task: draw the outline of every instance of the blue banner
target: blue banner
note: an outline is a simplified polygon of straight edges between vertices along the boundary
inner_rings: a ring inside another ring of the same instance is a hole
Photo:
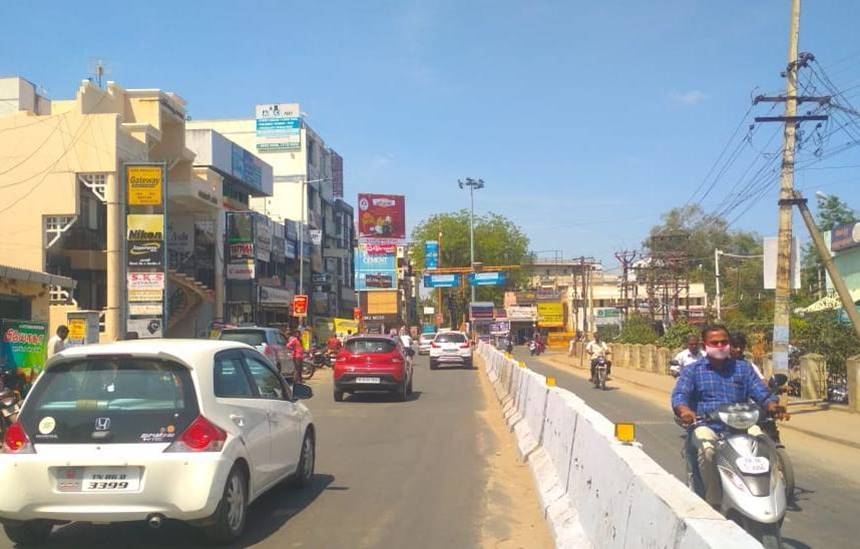
[[[355,290],[360,291],[385,290],[398,289],[397,259],[395,254],[382,254],[378,255],[368,254],[364,246],[359,246],[355,256]]]
[[[439,275],[424,275],[424,287],[429,288],[446,288],[459,287],[461,284],[461,274],[443,274]]]
[[[439,241],[425,241],[425,269],[437,269],[439,264]]]
[[[469,284],[472,286],[503,286],[506,282],[506,272],[489,272],[481,273],[473,273],[469,274]]]

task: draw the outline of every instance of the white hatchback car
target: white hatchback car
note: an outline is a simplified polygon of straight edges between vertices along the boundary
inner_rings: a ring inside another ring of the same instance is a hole
[[[429,355],[432,342],[435,337],[436,333],[422,333],[419,338],[418,345],[419,346],[418,351],[418,355]]]
[[[434,370],[441,364],[459,364],[467,368],[471,368],[473,360],[473,348],[466,334],[460,331],[444,331],[436,334],[431,344],[429,353],[430,369]]]
[[[242,343],[206,340],[139,340],[70,348],[52,358],[26,398],[18,421],[6,431],[0,456],[0,481],[4,494],[0,501],[0,519],[10,540],[23,544],[41,543],[49,536],[53,525],[72,521],[113,522],[145,520],[156,528],[164,518],[186,521],[201,528],[214,541],[227,544],[242,534],[249,503],[286,478],[303,487],[312,480],[315,456],[315,431],[309,409],[294,399],[290,387],[259,352]]]

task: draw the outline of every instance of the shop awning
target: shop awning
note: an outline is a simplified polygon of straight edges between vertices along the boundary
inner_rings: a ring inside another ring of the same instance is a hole
[[[0,265],[0,278],[25,282],[29,282],[54,286],[59,286],[66,289],[74,289],[77,283],[73,279],[66,277],[38,271],[33,271],[16,267]]]
[[[799,310],[805,313],[819,312],[827,310],[842,309],[842,303],[839,297],[836,293],[831,293],[808,306]],[[860,289],[857,289],[850,291],[852,301],[857,302],[860,298]]]

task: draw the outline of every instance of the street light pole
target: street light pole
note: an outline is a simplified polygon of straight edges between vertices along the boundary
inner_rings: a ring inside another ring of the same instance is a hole
[[[475,180],[471,178],[466,178],[465,181],[458,180],[458,186],[462,189],[468,186],[470,190],[470,266],[473,270],[475,266],[474,228],[474,190],[484,188],[484,181],[480,179]],[[476,297],[476,288],[473,282],[471,286],[471,301],[474,302]]]

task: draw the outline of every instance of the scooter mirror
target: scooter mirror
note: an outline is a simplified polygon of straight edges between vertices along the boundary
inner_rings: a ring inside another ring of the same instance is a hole
[[[780,387],[784,385],[788,382],[788,377],[786,374],[778,373],[773,375],[771,379],[771,385],[776,387]]]

